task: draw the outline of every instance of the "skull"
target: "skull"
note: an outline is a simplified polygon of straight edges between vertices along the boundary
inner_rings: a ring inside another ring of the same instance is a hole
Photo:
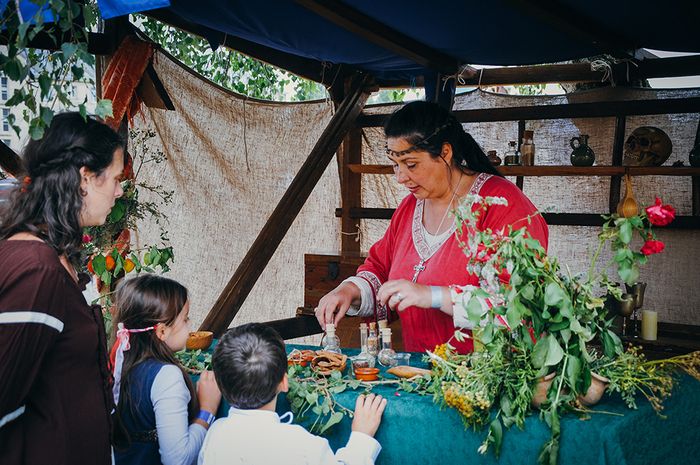
[[[623,165],[628,166],[660,166],[669,158],[672,151],[672,142],[666,133],[662,130],[658,128],[645,126],[635,129],[625,142],[625,147]]]

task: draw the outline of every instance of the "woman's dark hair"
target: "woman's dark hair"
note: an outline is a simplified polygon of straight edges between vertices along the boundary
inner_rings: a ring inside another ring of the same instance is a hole
[[[460,123],[453,114],[436,103],[421,101],[415,101],[405,105],[391,115],[384,128],[385,136],[389,138],[401,138],[417,148],[428,152],[435,158],[440,156],[444,143],[450,143],[453,153],[453,162],[460,170],[465,171],[469,170],[502,176],[498,171],[489,161],[486,155],[470,134],[465,131]]]
[[[118,287],[115,294],[115,303],[116,311],[113,322],[113,332],[116,332],[118,324],[122,323],[126,329],[142,329],[159,324],[172,325],[182,311],[188,299],[187,289],[178,282],[168,278],[152,274],[144,274],[132,279],[124,280]],[[133,394],[138,395],[141,379],[131,376],[133,369],[142,362],[153,360],[178,366],[181,370],[191,397],[188,407],[189,421],[195,419],[199,409],[196,392],[189,376],[166,343],[157,337],[155,330],[135,333],[130,333],[130,349],[124,353],[119,401],[114,415],[115,423],[115,444],[121,447],[128,446],[130,439],[121,417],[128,407],[134,416],[138,416],[137,407],[142,399],[134,398]]]
[[[276,331],[268,326],[258,323],[250,323],[233,328],[227,331],[216,346],[212,359],[212,365],[216,380],[224,398],[233,406],[240,409],[257,409],[272,401],[277,394],[277,389],[287,370],[287,360],[284,341]]]
[[[84,167],[99,176],[112,163],[115,150],[124,147],[124,142],[117,133],[106,125],[91,117],[84,118],[77,112],[57,114],[40,140],[31,140],[24,149],[22,156],[25,173],[28,178],[13,194],[11,202],[5,207],[0,228],[0,239],[5,239],[17,233],[28,232],[39,236],[60,255],[65,254],[74,265],[78,265],[81,247],[82,231],[80,224],[80,215],[85,194],[81,188],[80,168]]]

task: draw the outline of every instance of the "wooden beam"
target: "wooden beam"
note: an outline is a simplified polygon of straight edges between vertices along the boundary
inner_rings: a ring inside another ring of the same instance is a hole
[[[555,176],[559,177],[576,176],[622,176],[627,173],[634,176],[700,176],[700,167],[675,167],[671,166],[649,167],[632,167],[603,165],[587,167],[567,166],[569,165],[555,166],[536,165],[534,166],[497,166],[498,171],[505,176],[534,176],[538,177]],[[348,166],[353,173],[394,175],[392,165],[361,165],[353,164]]]
[[[265,322],[262,323],[276,330],[284,340],[322,333],[323,332],[315,316],[307,315],[300,315],[295,317]]]
[[[362,163],[362,128],[352,128],[343,142],[342,149],[339,154],[340,162],[340,167],[342,171],[341,182],[341,202],[342,208],[347,212],[349,208],[362,207],[361,182],[361,175],[353,172],[348,168],[350,164]],[[360,251],[359,232],[358,220],[349,217],[349,215],[343,215],[341,218],[341,254]]]
[[[539,120],[569,118],[594,117],[664,114],[681,113],[700,113],[700,97],[652,100],[627,100],[564,104],[480,109],[455,111],[454,115],[461,122],[491,122],[529,120]],[[379,114],[373,115],[363,114],[358,119],[357,124],[361,127],[381,127],[391,114]]]
[[[176,15],[167,9],[157,9],[144,12],[143,14],[164,23],[205,39],[217,35],[221,37],[221,45],[244,54],[255,59],[283,69],[299,76],[328,86],[333,84],[334,79],[342,82],[345,77],[353,74],[356,70],[351,66],[338,64],[334,65],[284,52],[227,34],[222,33],[188,21]]]
[[[626,125],[626,120],[625,116],[617,116],[616,119],[612,156],[612,166],[621,166],[623,160],[624,140]],[[610,213],[616,212],[617,206],[620,200],[621,192],[621,175],[616,175],[611,177],[610,183],[609,200],[609,209]]]
[[[24,170],[21,158],[7,145],[4,142],[0,141],[0,167],[6,172],[18,179],[23,174]]]
[[[424,67],[446,74],[454,74],[461,66],[457,59],[412,38],[386,25],[342,2],[330,0],[296,0],[297,3],[322,17],[362,38],[408,59]]]
[[[594,226],[600,226],[604,223],[601,214],[571,213],[541,213],[548,225]],[[350,210],[349,214],[352,218],[365,219],[381,219],[385,220],[390,219],[396,209],[389,208],[355,208]],[[696,216],[677,216],[672,223],[664,227],[667,229],[680,229],[693,230],[700,229],[700,217]],[[338,208],[335,213],[338,218],[343,214],[342,208]]]
[[[692,205],[692,214],[696,216],[700,216],[700,175],[692,177],[691,191]],[[696,148],[700,147],[700,120],[696,130],[696,134],[693,147]]]
[[[218,338],[229,325],[240,309],[254,285],[278,247],[330,162],[344,137],[351,129],[355,120],[362,110],[370,93],[370,77],[366,75],[358,75],[352,86],[350,91],[334,115],[318,141],[269,218],[202,324],[201,329],[212,330]]]
[[[71,42],[72,38],[66,33],[60,36],[55,41],[53,36],[43,31],[37,34],[28,44],[28,48],[45,50],[56,51],[61,49],[61,44],[65,42]],[[104,33],[88,32],[88,52],[95,55],[111,55],[115,50],[109,38]],[[0,45],[6,45],[14,41],[14,37],[11,37],[4,33],[0,34]]]
[[[636,45],[625,38],[595,22],[594,18],[584,16],[578,11],[561,2],[555,2],[543,0],[508,0],[507,3],[514,5],[524,13],[545,23],[562,33],[576,40],[587,43],[601,52],[625,58],[633,58]],[[528,21],[524,17],[522,21]]]
[[[168,93],[150,61],[146,68],[143,76],[136,90],[139,96],[147,107],[175,111],[175,107]]]
[[[552,64],[478,69],[475,73],[465,73],[462,77],[463,86],[497,86],[554,83],[573,83],[602,82],[605,76],[603,70],[593,70],[590,63],[573,63],[569,64]],[[612,76],[616,83],[635,81],[641,79],[700,75],[700,55],[694,56],[651,59],[642,60],[635,66],[626,62],[611,64]]]

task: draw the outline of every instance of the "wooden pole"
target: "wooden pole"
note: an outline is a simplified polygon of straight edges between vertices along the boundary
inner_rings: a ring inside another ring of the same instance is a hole
[[[279,245],[332,159],[342,140],[354,125],[365,104],[370,92],[371,78],[367,75],[358,75],[352,85],[351,89],[334,115],[313,149],[257,237],[200,327],[200,329],[213,331],[217,338],[225,331],[240,309],[251,290]]]
[[[19,178],[22,172],[24,171],[21,159],[10,147],[3,142],[0,141],[0,168],[16,178]]]
[[[349,214],[350,208],[358,208],[362,206],[361,183],[361,175],[350,170],[349,165],[362,162],[362,129],[356,127],[351,129],[343,142],[342,150],[340,152],[341,188],[341,205],[343,213],[341,220],[341,255],[360,252],[359,231],[359,220],[351,218]]]
[[[622,166],[624,144],[624,139],[626,127],[626,117],[621,115],[617,115],[616,120],[611,166]],[[615,213],[621,196],[621,175],[611,176],[610,184],[609,199],[609,213]]]

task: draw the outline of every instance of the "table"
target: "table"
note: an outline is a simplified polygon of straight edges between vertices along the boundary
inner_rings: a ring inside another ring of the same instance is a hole
[[[700,457],[700,382],[683,374],[671,397],[666,400],[664,413],[668,419],[660,418],[644,398],[638,399],[638,410],[629,410],[617,395],[605,396],[593,410],[622,414],[617,416],[601,413],[594,414],[586,421],[572,415],[562,415],[559,464],[615,464],[619,465],[691,463]],[[500,458],[496,458],[491,451],[482,456],[476,452],[486,435],[486,428],[482,431],[465,430],[460,415],[452,408],[440,410],[431,397],[397,391],[390,386],[378,386],[372,391],[387,398],[388,402],[381,425],[375,437],[383,447],[377,463],[409,465],[414,464],[535,464],[542,445],[550,439],[550,432],[546,424],[535,414],[526,419],[524,431],[514,427],[505,431]],[[350,434],[351,420],[345,417],[340,424],[334,426],[325,436],[334,450],[344,445]],[[336,400],[351,409],[361,390],[344,392],[336,396]],[[285,395],[279,395],[277,411],[281,414],[290,409]],[[416,365],[422,354],[413,354],[411,364]],[[313,347],[288,345],[288,350]],[[229,407],[223,404],[219,413],[225,414]],[[356,350],[346,349],[348,355],[356,354]],[[308,420],[301,425],[310,425]]]

